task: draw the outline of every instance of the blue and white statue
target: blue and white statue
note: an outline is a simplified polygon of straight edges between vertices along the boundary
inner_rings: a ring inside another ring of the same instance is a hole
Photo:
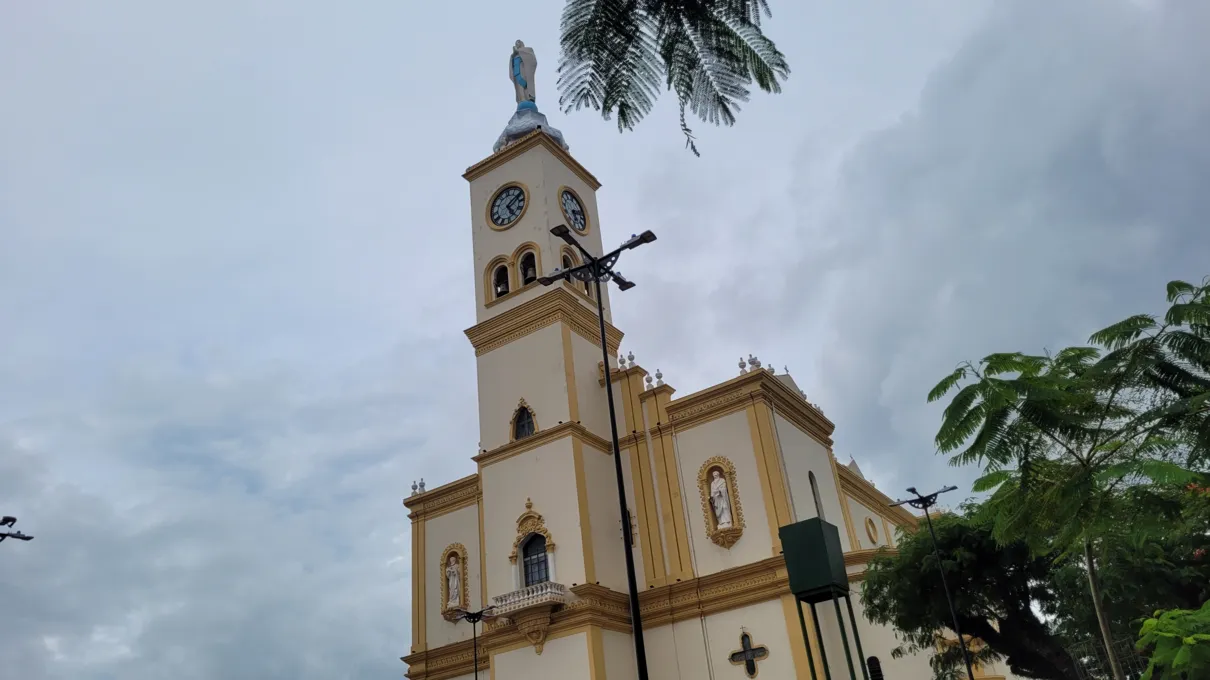
[[[519,109],[525,108],[536,109],[535,76],[537,62],[533,49],[525,46],[521,40],[516,40],[509,62],[509,77],[514,86],[516,99]]]
[[[522,41],[516,40],[509,61],[509,78],[514,87],[517,107],[509,121],[493,146],[493,153],[499,151],[539,130],[543,132],[565,150],[569,148],[560,131],[550,126],[546,116],[539,111],[536,104],[535,74],[537,62],[533,49],[525,46]]]

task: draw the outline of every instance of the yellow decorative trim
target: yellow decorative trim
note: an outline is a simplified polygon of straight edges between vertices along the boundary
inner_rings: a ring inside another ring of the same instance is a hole
[[[894,555],[898,555],[898,550],[885,547],[874,548],[847,552],[843,555],[844,563],[846,567],[866,564],[874,557],[881,554]]]
[[[418,611],[418,628],[412,633],[418,650],[425,650],[427,646],[427,598],[426,587],[427,579],[426,574],[427,568],[426,545],[427,541],[426,532],[426,523],[423,518],[414,525],[414,531],[418,531],[418,553],[415,559],[415,564],[418,568],[414,578],[418,580],[418,589],[419,601],[412,604]]]
[[[866,534],[869,538],[872,544],[877,545],[879,541],[878,534],[878,529],[872,518],[866,517],[864,524]]]
[[[485,206],[485,222],[487,226],[495,231],[504,231],[518,224],[525,215],[530,204],[531,199],[531,195],[527,186],[523,183],[515,181],[508,181],[496,189],[491,195]],[[506,225],[501,226],[495,224],[491,217],[491,213],[492,207],[495,201],[503,191],[514,186],[520,188],[524,195],[524,204],[520,215]]]
[[[596,583],[595,563],[591,525],[591,517],[588,494],[588,485],[582,444],[579,440],[572,438],[573,462],[578,505],[580,531],[585,572],[585,582],[590,583]]]
[[[480,496],[480,487],[478,474],[473,474],[466,477],[403,499],[403,505],[411,511],[408,517],[414,521],[438,516],[474,505]]]
[[[568,397],[569,419],[574,422],[579,422],[580,418],[576,380],[573,346],[570,327],[566,324],[561,324],[561,336],[563,355],[565,381]]]
[[[640,608],[645,628],[696,618],[778,598],[788,591],[788,580],[783,556],[778,555],[754,563],[667,585],[640,593]]]
[[[524,398],[520,398],[517,406],[509,423],[509,434],[510,442],[521,441],[516,438],[516,424],[517,418],[524,409],[530,416],[533,427],[533,431],[530,435],[521,438],[521,440],[528,439],[536,435],[540,430],[536,413],[533,408],[528,405]]]
[[[835,427],[823,414],[765,369],[757,369],[720,384],[680,398],[670,402],[667,407],[669,422],[679,430],[716,419],[745,408],[745,400],[751,398],[758,399],[770,405],[781,416],[792,423],[828,449],[832,446],[831,435]]]
[[[480,603],[481,606],[486,606],[489,601],[488,592],[488,582],[486,564],[486,545],[485,528],[484,505],[481,493],[477,499],[478,511],[479,549],[481,598]]]
[[[556,547],[551,534],[546,527],[542,515],[533,510],[532,500],[527,498],[525,505],[526,509],[517,519],[517,536],[514,542],[509,558],[510,562],[515,564],[518,557],[518,550],[522,542],[531,535],[540,533],[546,540],[546,552],[550,553],[554,551]]]
[[[590,680],[607,680],[606,673],[606,661],[603,638],[603,630],[599,627],[594,626],[589,628],[587,639],[587,648],[589,660],[589,674]]]
[[[419,521],[413,521],[411,534],[412,576],[412,642],[411,651],[414,653],[423,649],[423,622],[422,613],[425,608],[422,573],[423,555],[422,530],[423,523]]]
[[[542,146],[565,165],[594,191],[600,189],[601,183],[555,141],[541,130],[536,130],[468,168],[462,176],[468,181],[472,181],[537,146]]]
[[[728,550],[741,538],[745,525],[734,463],[722,456],[715,456],[706,460],[699,470],[697,482],[701,498],[701,503],[707,536],[717,545]],[[732,523],[730,527],[719,528],[712,504],[712,472],[717,472],[724,481],[731,505]]]
[[[465,332],[479,356],[559,322],[567,323],[572,330],[599,347],[599,330],[596,312],[578,299],[574,293],[563,288],[556,287],[478,324]],[[623,334],[607,322],[607,344],[611,353],[616,353]]]
[[[756,465],[770,537],[773,555],[778,555],[781,551],[779,528],[774,498],[774,490],[771,476],[759,431],[759,426],[754,402],[749,402],[745,407],[749,426],[753,455]]]
[[[786,480],[783,458],[777,439],[774,422],[774,405],[771,401],[759,398],[759,395],[753,395],[758,425],[773,493],[774,509],[779,527],[794,523],[796,519],[793,515],[789,495],[789,486]],[[780,550],[780,536],[775,544],[776,549]]]
[[[592,222],[585,202],[582,198],[573,188],[566,186],[560,186],[556,195],[557,200],[562,214],[567,221],[567,226],[572,229],[574,233],[581,235],[587,235],[591,230],[592,226]],[[569,192],[579,204],[584,214],[585,223],[583,232],[572,225],[572,219],[563,206],[562,195],[564,191]]]
[[[837,461],[834,455],[829,450],[829,458],[838,497],[840,501],[845,530],[850,542],[850,550],[857,550],[861,549],[860,541],[858,537],[856,527],[851,515],[850,500],[840,480],[839,470],[842,466]]]
[[[566,422],[544,429],[528,437],[502,445],[493,450],[480,453],[472,459],[481,467],[496,463],[566,437],[573,437],[597,451],[608,455],[612,449],[611,443],[592,433],[580,423]]]
[[[919,519],[901,506],[890,507],[893,500],[875,488],[867,481],[860,477],[845,466],[837,464],[835,467],[844,492],[876,514],[883,516],[895,526],[915,530]]]
[[[441,577],[441,609],[442,617],[451,622],[457,618],[456,609],[469,610],[469,583],[467,562],[468,554],[464,545],[460,543],[453,543],[446,547],[442,554],[438,573]],[[459,601],[455,607],[449,607],[448,579],[446,573],[451,556],[456,558],[460,569],[460,586]]]

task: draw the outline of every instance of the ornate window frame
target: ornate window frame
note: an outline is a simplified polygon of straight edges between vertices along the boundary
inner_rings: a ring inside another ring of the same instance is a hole
[[[466,547],[460,543],[452,543],[446,547],[442,553],[438,573],[440,577],[441,609],[441,616],[448,621],[454,621],[458,615],[456,611],[459,608],[469,611],[468,556]],[[460,595],[460,601],[457,607],[449,607],[448,581],[444,575],[451,555],[457,555],[460,567],[461,590]]]
[[[525,511],[517,518],[517,533],[509,556],[509,560],[513,567],[515,588],[519,589],[524,586],[518,562],[519,552],[522,545],[529,537],[535,534],[541,535],[545,538],[546,546],[548,575],[550,582],[556,582],[555,563],[555,553],[556,545],[552,535],[546,526],[544,518],[541,514],[533,510],[533,500],[527,497],[525,505]]]
[[[745,524],[734,463],[724,456],[715,456],[706,460],[699,469],[698,482],[704,521],[707,535],[712,542],[721,547],[729,550],[742,536]],[[710,472],[714,469],[720,469],[727,485],[732,505],[732,527],[720,529],[716,526],[716,519],[710,501]]]
[[[524,409],[529,412],[533,425],[533,432],[527,436],[531,437],[537,434],[540,430],[536,413],[532,407],[528,405],[525,399],[521,398],[510,419],[508,428],[509,432],[509,441],[512,442],[518,441],[516,434],[516,423],[518,414]]]

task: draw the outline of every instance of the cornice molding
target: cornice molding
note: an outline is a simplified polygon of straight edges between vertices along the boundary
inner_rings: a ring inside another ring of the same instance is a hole
[[[613,449],[610,442],[593,433],[581,424],[576,422],[564,422],[539,431],[528,437],[505,444],[490,451],[482,452],[472,459],[482,467],[495,463],[563,438],[572,437],[600,452],[609,455]]]
[[[478,473],[477,473],[403,499],[403,505],[411,511],[408,517],[414,521],[419,521],[475,505],[480,497],[481,492]]]
[[[914,531],[918,525],[918,518],[902,506],[890,507],[895,501],[877,489],[867,481],[863,479],[847,467],[838,463],[836,467],[841,484],[841,491],[868,508],[873,512],[887,519],[898,526],[903,526]]]
[[[894,555],[898,555],[898,549],[887,547],[880,547],[873,549],[866,549],[853,551],[843,554],[845,567],[868,564],[871,559],[880,554]]]
[[[565,165],[594,191],[598,190],[602,184],[552,138],[541,130],[535,130],[506,147],[471,166],[464,172],[463,177],[470,182],[533,148],[540,146],[546,149]]]
[[[680,430],[727,415],[745,408],[750,400],[760,400],[770,405],[773,409],[829,449],[832,445],[831,435],[836,427],[821,412],[784,384],[766,369],[758,369],[711,387],[671,401],[667,405],[669,422],[675,429]]]
[[[781,598],[789,592],[788,578],[783,557],[779,555],[753,563],[682,582],[659,587],[640,593],[640,607],[646,628],[653,628]],[[631,634],[629,600],[626,594],[595,584],[584,584],[569,588],[576,598],[552,613],[548,639],[594,627],[626,634]],[[473,672],[471,641],[466,640],[411,654],[400,659],[410,667],[405,676],[413,680],[446,680]],[[481,673],[487,671],[491,651],[525,645],[525,638],[515,625],[504,624],[496,620],[488,623],[479,637]],[[848,574],[849,583],[859,583],[864,577],[864,573]]]
[[[551,325],[561,322],[565,323],[575,332],[594,344],[600,341],[597,315],[578,299],[572,292],[559,286],[467,329],[465,333],[475,350],[477,357]],[[615,354],[624,333],[606,322],[607,343],[611,352]]]

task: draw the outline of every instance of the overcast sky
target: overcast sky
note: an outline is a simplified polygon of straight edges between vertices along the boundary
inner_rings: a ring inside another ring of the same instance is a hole
[[[640,286],[614,298],[614,318],[639,362],[686,394],[735,376],[740,355],[784,366],[836,424],[836,455],[855,458],[881,489],[968,484],[975,472],[948,468],[932,446],[940,411],[924,395],[957,362],[1002,350],[1038,351],[1083,341],[1091,331],[1133,312],[1160,310],[1165,281],[1210,275],[1210,44],[1210,2],[1113,0],[848,2],[775,0],[767,28],[794,68],[783,95],[757,95],[730,130],[697,125],[702,159],[683,150],[671,97],[635,132],[623,135],[593,113],[560,114],[554,85],[561,1],[436,3],[275,1],[182,3],[115,1],[0,3],[0,509],[37,540],[0,544],[0,676],[22,680],[397,679],[410,644],[408,522],[399,501],[421,475],[431,487],[470,473],[477,436],[474,354],[462,331],[475,322],[469,206],[462,170],[485,157],[515,107],[504,66],[514,39],[524,39],[538,54],[537,103],[599,180],[601,220],[607,244],[649,227],[661,237],[621,267]]]

